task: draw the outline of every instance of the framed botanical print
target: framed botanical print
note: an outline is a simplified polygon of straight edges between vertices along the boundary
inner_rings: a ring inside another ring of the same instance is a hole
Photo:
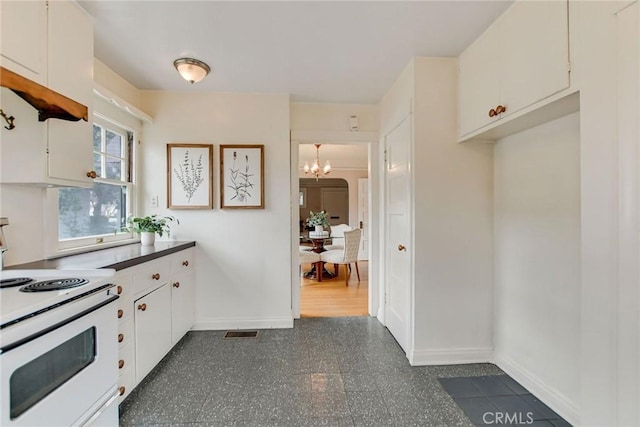
[[[264,209],[264,145],[220,145],[220,196],[222,209]]]
[[[167,145],[167,208],[172,209],[213,209],[213,144],[191,144],[173,143]]]

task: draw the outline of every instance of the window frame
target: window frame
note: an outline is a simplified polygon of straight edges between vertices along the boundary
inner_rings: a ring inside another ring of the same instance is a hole
[[[106,176],[105,161],[107,157],[123,159],[121,175],[129,176],[127,181],[116,180],[99,176],[92,181],[96,182],[126,187],[127,196],[126,217],[130,216],[136,211],[137,193],[137,187],[135,182],[136,174],[136,141],[141,129],[134,129],[103,114],[94,111],[92,125],[100,126],[104,137],[107,130],[120,135],[124,137],[123,151],[121,152],[122,158],[106,154],[106,145],[100,148],[102,170]],[[59,216],[59,189],[50,189],[48,193],[48,203],[54,215],[51,219],[51,225],[52,233],[51,238],[50,251],[54,256],[66,254],[86,252],[92,250],[136,242],[140,238],[131,231],[117,234],[109,233],[76,238],[60,239],[58,226]],[[128,133],[132,134],[132,143],[128,143]],[[93,154],[97,152],[93,148],[93,141],[91,141]]]

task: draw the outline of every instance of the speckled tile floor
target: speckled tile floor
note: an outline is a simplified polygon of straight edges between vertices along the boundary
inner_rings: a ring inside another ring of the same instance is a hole
[[[189,332],[120,406],[120,426],[188,425],[197,426],[473,426],[471,422],[437,379],[505,374],[492,364],[421,367],[411,367],[402,351],[387,330],[375,318],[355,317],[350,318],[307,318],[296,321],[294,329],[260,330],[258,338],[223,338],[223,331]]]

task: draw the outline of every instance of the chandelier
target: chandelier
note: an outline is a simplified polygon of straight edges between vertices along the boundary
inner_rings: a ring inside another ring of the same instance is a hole
[[[314,144],[316,148],[316,158],[310,167],[309,162],[305,162],[304,169],[305,174],[310,173],[315,176],[317,181],[320,176],[328,175],[331,171],[331,166],[329,161],[327,160],[324,166],[320,169],[319,150],[321,144]]]

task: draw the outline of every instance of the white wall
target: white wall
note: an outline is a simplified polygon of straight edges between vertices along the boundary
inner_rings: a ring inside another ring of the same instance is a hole
[[[413,156],[415,276],[415,323],[414,354],[409,356],[413,364],[459,363],[491,360],[493,316],[492,236],[493,230],[492,146],[482,144],[457,144],[457,60],[453,58],[432,58],[416,57],[414,61],[414,129]]]
[[[140,99],[141,91],[132,85],[99,60],[94,58],[94,72],[93,70],[94,81],[103,87],[118,95],[122,99],[126,101],[135,107],[140,108]]]
[[[579,113],[570,115],[500,140],[495,147],[495,359],[500,366],[506,366],[534,382],[525,384],[529,390],[538,395],[540,386],[545,389],[543,395],[553,395],[567,417],[567,410],[573,418],[579,413],[580,391],[580,267],[580,150]]]
[[[341,104],[297,103],[291,103],[291,129],[295,131],[349,131],[349,123],[351,114],[358,117],[359,132],[374,132],[378,130],[378,105],[356,104]]]
[[[289,136],[289,100],[287,95],[272,95],[160,92],[142,92],[142,109],[154,117],[154,124],[144,126],[144,141],[140,148],[142,197],[140,214],[156,213],[177,216],[181,225],[172,228],[171,239],[197,241],[196,290],[196,329],[292,327],[291,300],[291,244],[288,238],[291,234]],[[166,210],[166,144],[176,142],[214,144],[214,210]],[[219,144],[265,144],[265,209],[219,210]],[[159,196],[161,208],[151,208],[151,198]]]
[[[9,217],[9,225],[3,228],[8,249],[4,254],[4,265],[6,266],[39,260],[45,258],[45,246],[43,238],[46,232],[44,224],[44,207],[46,190],[39,187],[0,184],[0,217]]]
[[[410,309],[410,340],[407,355],[412,365],[459,363],[490,361],[492,356],[492,235],[493,231],[492,218],[492,146],[457,144],[457,60],[452,58],[425,58],[417,57],[407,66],[380,103],[380,138],[384,142],[384,136],[405,118],[413,116],[412,154],[410,170],[412,191],[411,216],[413,232],[408,248],[414,248],[410,277],[413,299]]]
[[[617,23],[616,12],[631,1],[588,2],[573,1],[569,2],[572,66],[572,85],[580,90],[580,124],[581,228],[581,344],[580,351],[581,405],[580,424],[587,426],[617,425],[619,421],[618,406],[618,377],[621,372],[637,372],[639,361],[619,360],[618,343],[639,335],[638,326],[619,335],[619,258],[618,254],[619,232],[619,165],[617,93]],[[636,391],[635,402],[640,397]]]

